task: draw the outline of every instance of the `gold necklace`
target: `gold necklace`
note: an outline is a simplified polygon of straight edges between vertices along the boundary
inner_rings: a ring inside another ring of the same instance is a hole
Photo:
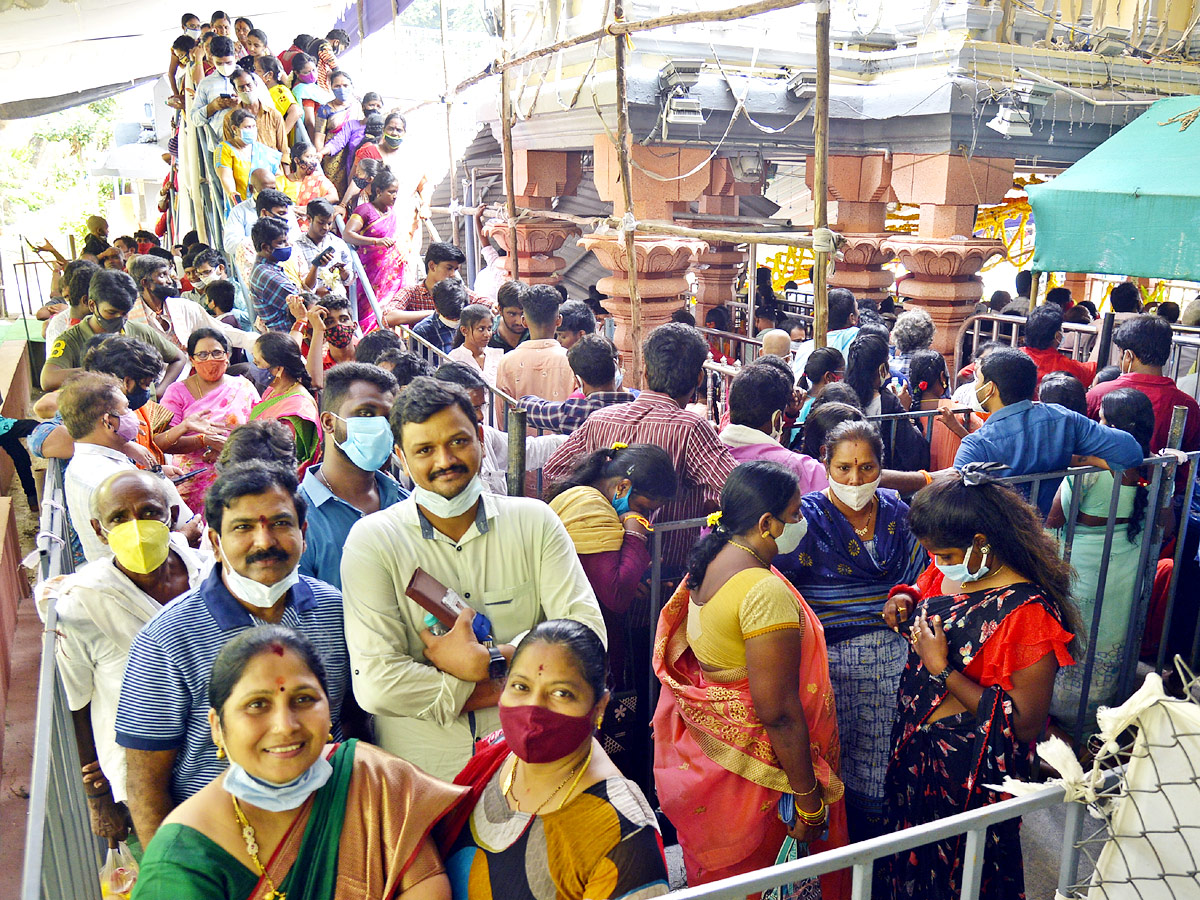
[[[590,742],[588,752],[581,766],[569,772],[565,778],[531,815],[537,816],[541,811],[567,784],[574,774],[574,780],[567,792],[563,797],[555,811],[560,810],[577,786],[592,757],[594,743]],[[503,784],[503,794],[517,804],[519,812],[519,803],[511,792],[515,778],[518,759],[514,758],[514,764]]]
[[[728,543],[754,556],[762,566],[769,569],[771,565],[765,560],[752,548],[730,538]]]
[[[248,821],[241,809],[236,796],[231,795],[235,815],[242,829],[242,835],[245,842],[247,851],[259,872],[262,878],[266,880],[269,890],[264,896],[263,900],[286,900],[286,893],[278,891],[273,881],[260,861],[258,856],[259,848],[257,843],[255,829]]]
[[[870,530],[876,516],[878,505],[877,499],[873,499],[873,503],[867,523],[861,528],[854,528],[854,530],[859,537],[865,539],[867,534]]]

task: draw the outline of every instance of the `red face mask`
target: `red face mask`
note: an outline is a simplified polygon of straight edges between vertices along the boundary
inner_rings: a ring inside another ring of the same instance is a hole
[[[499,717],[506,741],[517,757],[526,762],[536,764],[550,762],[565,757],[591,737],[595,727],[591,715],[571,716],[536,705],[508,706],[501,704],[498,708]]]
[[[193,363],[195,369],[202,379],[209,382],[214,382],[223,377],[229,365],[228,359],[220,360],[213,360],[197,361]]]
[[[137,245],[137,252],[140,254],[147,254],[152,249],[153,245],[148,242],[139,242]]]
[[[344,349],[349,346],[352,341],[355,334],[355,326],[352,324],[337,324],[326,327],[325,336],[328,343],[333,346],[340,349]]]

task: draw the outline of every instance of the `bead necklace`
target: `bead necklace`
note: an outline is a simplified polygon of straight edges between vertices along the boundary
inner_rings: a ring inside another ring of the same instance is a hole
[[[242,829],[242,835],[245,842],[247,851],[259,872],[261,877],[265,879],[269,890],[264,896],[263,900],[286,900],[286,893],[278,891],[273,881],[260,861],[258,854],[259,850],[256,838],[256,832],[243,813],[236,797],[231,795],[235,815]]]
[[[536,817],[542,810],[562,789],[574,775],[574,780],[559,804],[554,811],[559,811],[574,791],[591,761],[594,743],[590,743],[588,752],[581,766],[569,772],[566,777],[546,799],[531,814]],[[511,794],[518,760],[514,760],[514,765],[503,782],[503,794],[519,807],[519,801]]]
[[[769,569],[771,565],[759,555],[754,549],[731,538],[729,538],[728,543],[754,556],[762,566]]]

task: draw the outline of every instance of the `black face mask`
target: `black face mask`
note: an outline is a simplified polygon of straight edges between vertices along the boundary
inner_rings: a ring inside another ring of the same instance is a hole
[[[370,183],[370,179],[355,176],[353,179],[354,184],[361,189],[366,188]]]
[[[106,319],[95,313],[94,312],[93,317],[96,323],[102,332],[112,334],[119,333],[123,328],[126,320],[126,316],[121,316],[111,319]]]
[[[176,296],[176,290],[173,284],[155,284],[149,289],[152,296],[161,301],[171,297]]]
[[[150,389],[138,387],[134,391],[127,395],[128,404],[131,411],[135,411],[145,405],[150,399]]]

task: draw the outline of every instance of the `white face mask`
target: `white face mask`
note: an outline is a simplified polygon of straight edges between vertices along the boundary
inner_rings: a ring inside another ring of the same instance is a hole
[[[784,418],[781,412],[776,412],[772,418],[772,429],[769,435],[777,442],[781,441],[783,433]]]
[[[974,412],[979,413],[986,414],[987,411],[983,403],[979,398],[978,393],[978,388],[987,383],[977,379],[973,386],[968,398],[969,405]]]
[[[807,519],[801,518],[799,522],[793,523],[784,523],[784,528],[782,534],[774,539],[779,553],[786,555],[795,551],[807,533],[808,529]]]
[[[219,555],[224,564],[224,575],[231,593],[238,599],[259,609],[269,609],[299,581],[298,565],[284,578],[272,585],[264,585],[235,571],[220,546]]]
[[[623,371],[618,367],[614,380],[614,390],[619,390],[622,388],[623,380]]]
[[[248,773],[242,766],[231,759],[223,786],[228,793],[247,803],[270,812],[283,812],[297,808],[305,802],[311,794],[323,787],[332,777],[333,769],[323,752],[314,764],[295,780],[287,784],[279,785],[256,778]]]
[[[233,72],[236,66],[233,62],[228,64],[220,64],[215,66],[215,71],[223,77],[228,77]]]
[[[465,513],[472,508],[484,492],[484,484],[477,473],[458,495],[449,499],[414,483],[411,495],[418,505],[436,517],[443,519],[452,519]]]
[[[856,512],[864,508],[875,495],[881,482],[880,477],[870,483],[854,486],[839,483],[830,477],[828,486],[833,495],[843,504]]]

